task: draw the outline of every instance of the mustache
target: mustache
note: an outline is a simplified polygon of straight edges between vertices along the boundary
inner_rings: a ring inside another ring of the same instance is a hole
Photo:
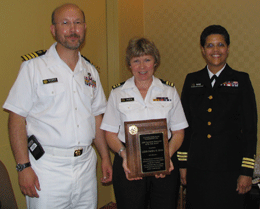
[[[74,33],[75,34],[71,34],[67,36],[65,36],[71,38],[72,37],[79,38],[80,36]]]

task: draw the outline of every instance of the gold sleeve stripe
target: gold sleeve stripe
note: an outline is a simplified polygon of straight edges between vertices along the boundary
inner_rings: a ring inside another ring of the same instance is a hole
[[[178,150],[177,155],[177,157],[179,161],[187,161],[188,153],[189,152],[179,152]]]
[[[248,161],[255,162],[255,160],[251,158],[247,158],[245,157],[244,156],[243,161]]]
[[[188,152],[183,152],[177,151],[177,154],[186,154],[187,156]]]
[[[254,166],[251,166],[242,164],[242,167],[251,168],[249,169],[254,169]]]
[[[179,158],[183,157],[181,158],[187,158],[187,155],[178,155],[177,153],[177,157]]]
[[[253,165],[254,167],[255,164],[256,163],[243,161],[242,160],[242,164]]]

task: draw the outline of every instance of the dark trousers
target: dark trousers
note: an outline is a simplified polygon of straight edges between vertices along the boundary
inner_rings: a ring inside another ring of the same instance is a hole
[[[241,195],[236,191],[237,185],[237,180],[239,176],[239,172],[229,172],[225,171],[221,172],[200,170],[192,167],[188,167],[187,174],[187,200],[186,209],[243,209],[244,205],[245,195]]]
[[[113,183],[115,195],[116,200],[118,209],[147,209],[149,204],[149,209],[175,209],[177,206],[177,201],[179,189],[179,172],[176,155],[172,158],[175,169],[171,173],[164,178],[157,179],[153,176],[149,177],[145,177],[141,180],[131,181],[127,180],[122,166],[122,158],[116,154],[113,165]]]

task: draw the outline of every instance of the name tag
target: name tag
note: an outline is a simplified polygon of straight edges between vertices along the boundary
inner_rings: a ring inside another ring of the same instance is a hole
[[[50,78],[52,79],[47,79],[43,80],[43,84],[46,84],[58,82],[58,79],[56,78]]]
[[[191,85],[191,89],[192,88],[204,87],[205,86],[201,83],[194,83]]]
[[[121,98],[121,102],[129,102],[134,101],[134,97],[130,97],[132,98]]]

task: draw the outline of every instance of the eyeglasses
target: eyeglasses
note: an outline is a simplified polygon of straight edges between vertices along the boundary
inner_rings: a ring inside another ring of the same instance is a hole
[[[72,22],[66,21],[62,21],[64,22],[54,23],[54,25],[58,24],[62,26],[63,27],[68,28],[72,26],[73,23],[73,26],[79,27],[83,26],[85,22],[83,21],[76,21]]]

